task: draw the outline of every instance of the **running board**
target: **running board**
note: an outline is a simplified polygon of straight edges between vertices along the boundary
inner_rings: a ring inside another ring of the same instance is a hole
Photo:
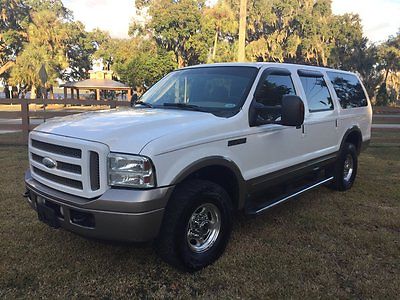
[[[304,193],[320,186],[327,183],[331,182],[334,178],[335,177],[331,177],[321,181],[305,186],[293,193],[289,195],[285,195],[283,198],[279,198],[272,203],[269,204],[264,207],[253,209],[248,210],[247,213],[249,215],[258,215],[273,207],[289,200]]]

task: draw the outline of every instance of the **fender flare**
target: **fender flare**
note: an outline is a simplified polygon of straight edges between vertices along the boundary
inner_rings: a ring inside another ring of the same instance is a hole
[[[175,186],[185,180],[189,176],[194,173],[206,167],[224,167],[229,169],[235,176],[237,182],[239,195],[238,194],[238,199],[237,208],[240,209],[244,207],[244,205],[247,193],[246,188],[246,183],[239,168],[236,163],[228,158],[221,156],[213,156],[209,157],[205,157],[193,162],[187,166],[176,175],[172,181],[171,185]]]
[[[359,138],[358,141],[357,149],[357,153],[360,154],[362,142],[363,142],[362,135],[362,133],[359,127],[355,125],[354,126],[348,129],[345,133],[342,138],[338,154],[339,156],[344,146],[345,142],[349,135],[355,132],[356,132]]]

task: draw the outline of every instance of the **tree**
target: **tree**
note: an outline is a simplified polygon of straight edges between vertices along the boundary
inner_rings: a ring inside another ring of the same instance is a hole
[[[212,7],[204,9],[204,13],[205,22],[208,22],[215,32],[214,35],[214,40],[211,61],[216,61],[217,55],[218,43],[220,39],[227,41],[231,43],[233,42],[237,31],[238,23],[236,19],[233,11],[229,5],[225,1],[221,1]]]
[[[390,37],[387,42],[384,43],[378,47],[378,68],[382,69],[383,77],[382,82],[377,95],[377,105],[386,105],[399,99],[400,95],[400,32],[398,32],[396,36]]]
[[[207,27],[202,17],[202,11],[205,3],[192,0],[156,0],[150,3],[149,12],[151,19],[147,26],[157,44],[167,51],[172,51],[175,55],[176,61],[179,67],[207,61],[208,49],[213,36],[211,28]]]
[[[62,79],[67,80],[67,81],[72,79],[77,80],[86,79],[89,73],[88,72],[92,67],[92,63],[95,58],[95,54],[102,45],[107,42],[110,38],[108,34],[97,29],[91,32],[85,31],[84,26],[81,22],[70,22],[64,25],[66,25],[68,32],[65,49],[68,62],[68,68],[63,70],[60,75]]]
[[[333,46],[329,60],[329,63],[332,67],[354,71],[358,69],[362,63],[362,55],[368,47],[368,40],[363,35],[361,20],[358,15],[350,14],[343,14],[345,15],[334,16],[333,19],[332,26]]]
[[[396,72],[400,70],[400,31],[397,36],[389,38],[389,40],[380,46],[379,51],[379,55],[381,59],[380,63],[382,67],[385,72],[384,81],[387,84],[388,79],[391,72]]]
[[[19,2],[19,5],[28,9],[29,13],[23,23],[23,38],[19,51],[14,53],[12,69],[8,80],[10,84],[18,85],[20,88],[20,92],[24,95],[28,89],[32,89],[31,97],[35,97],[41,83],[38,78],[37,74],[42,64],[45,65],[49,78],[47,86],[52,97],[53,85],[60,79],[68,80],[86,78],[92,64],[93,55],[98,48],[107,38],[102,32],[96,30],[90,33],[86,32],[82,23],[73,21],[71,12],[65,8],[60,0],[27,0]]]
[[[123,69],[119,71],[120,76],[123,81],[136,88],[139,93],[142,93],[168,73],[175,69],[177,65],[174,61],[174,54],[171,52],[159,51],[154,53],[148,52],[141,52],[130,60]]]
[[[30,21],[29,6],[24,1],[18,0],[0,0],[0,77],[5,78],[7,77],[7,73],[14,64],[16,57],[23,47],[23,44],[26,40],[26,24]]]

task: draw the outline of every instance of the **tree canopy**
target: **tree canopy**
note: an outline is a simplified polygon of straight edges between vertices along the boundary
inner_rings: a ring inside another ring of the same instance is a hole
[[[100,30],[86,31],[83,24],[74,20],[72,12],[65,8],[61,0],[0,0],[0,77],[5,84],[18,85],[22,94],[29,89],[33,91],[39,87],[38,70],[43,63],[49,74],[49,88],[56,84],[56,80],[77,80],[86,78],[94,60],[101,60],[105,69],[112,70],[117,78],[143,91],[170,71],[176,68],[203,63],[236,61],[238,47],[239,15],[240,0],[219,0],[211,6],[204,0],[136,0],[136,10],[145,18],[133,20],[129,30],[131,37],[127,39],[117,39]],[[400,90],[400,33],[381,44],[373,44],[364,36],[359,15],[352,14],[333,15],[330,0],[247,0],[246,60],[299,63],[331,67],[358,72],[363,79],[370,96],[376,98],[377,104],[387,104],[399,98]]]

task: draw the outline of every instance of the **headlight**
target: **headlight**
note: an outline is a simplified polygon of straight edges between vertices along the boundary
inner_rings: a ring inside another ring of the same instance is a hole
[[[108,177],[109,185],[112,186],[131,187],[138,188],[151,188],[155,186],[153,167],[151,161],[147,158],[142,156],[121,154],[115,153],[111,153],[108,157]]]

